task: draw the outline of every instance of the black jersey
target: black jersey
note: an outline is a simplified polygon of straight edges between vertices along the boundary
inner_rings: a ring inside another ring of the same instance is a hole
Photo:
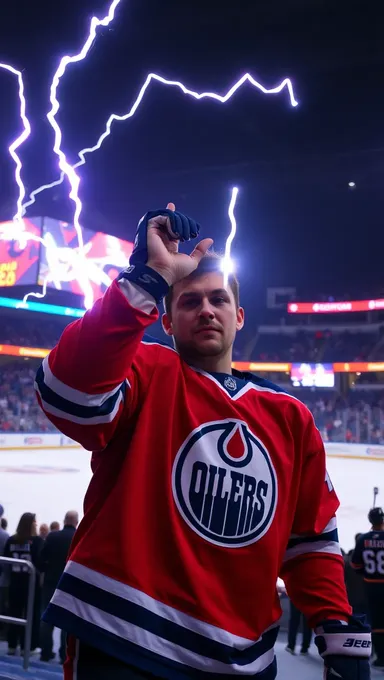
[[[357,570],[362,572],[365,582],[384,583],[384,531],[371,531],[362,535],[358,541],[352,556],[351,564]]]

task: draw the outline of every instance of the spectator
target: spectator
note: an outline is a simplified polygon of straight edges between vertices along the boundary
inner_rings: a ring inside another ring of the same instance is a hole
[[[0,614],[4,614],[6,607],[7,581],[6,577],[7,577],[6,569],[0,564]],[[5,548],[9,535],[6,530],[7,526],[7,522],[5,518],[1,516],[0,539],[0,556],[3,556]],[[4,630],[4,625],[0,622],[0,629],[2,635]]]
[[[21,559],[30,561],[37,569],[40,561],[40,554],[44,543],[41,537],[37,536],[37,527],[35,514],[27,512],[21,516],[16,533],[8,539],[5,546],[4,555],[14,559]],[[29,580],[28,569],[21,565],[15,564],[11,566],[9,592],[9,616],[20,618],[25,618],[27,605]],[[40,599],[40,582],[37,574],[35,586],[31,647],[32,651],[37,648],[39,640]],[[8,655],[15,655],[19,643],[23,654],[24,644],[24,627],[11,624],[8,631]]]
[[[299,631],[300,622],[302,619],[302,636],[301,655],[307,655],[310,646],[312,635],[312,631],[304,617],[298,609],[290,601],[290,613],[288,633],[288,644],[286,648],[287,651],[294,655],[298,631]]]
[[[44,523],[40,525],[39,532],[39,536],[44,540],[46,539],[49,533],[49,528],[47,524],[45,523]]]
[[[71,542],[79,521],[78,514],[76,511],[68,511],[64,519],[64,528],[60,531],[54,531],[49,534],[45,542],[41,555],[41,560],[40,564],[42,572],[44,572],[44,578],[42,604],[43,611],[48,605],[52,597],[65,566]],[[55,657],[53,650],[53,626],[43,621],[41,621],[41,661],[49,661]],[[61,631],[61,640],[59,652],[60,662],[64,663],[66,655],[66,635],[64,631]]]
[[[6,519],[2,517],[1,519],[0,534],[0,555],[1,557],[4,553],[4,549],[7,541],[9,537],[9,535],[6,530],[7,528],[8,523]],[[1,567],[0,569],[0,574],[1,572]]]
[[[368,610],[364,584],[360,574],[352,567],[352,557],[354,550],[352,549],[344,556],[345,566],[345,579],[348,596],[349,601],[353,609],[353,614],[363,614],[367,615]],[[355,546],[362,535],[360,532],[355,537]]]
[[[56,521],[52,521],[49,528],[50,532],[60,531],[60,523]]]

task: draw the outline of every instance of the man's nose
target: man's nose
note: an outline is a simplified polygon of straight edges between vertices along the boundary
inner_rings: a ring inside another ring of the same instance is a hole
[[[205,319],[213,319],[215,315],[214,310],[212,306],[208,300],[203,300],[200,309],[199,313],[200,317],[204,318]]]

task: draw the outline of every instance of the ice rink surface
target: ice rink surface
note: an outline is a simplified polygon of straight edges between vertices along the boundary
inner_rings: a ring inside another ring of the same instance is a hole
[[[10,451],[0,450],[0,502],[5,509],[5,515],[8,520],[8,531],[12,533],[16,528],[18,520],[23,512],[32,512],[36,514],[38,524],[51,522],[56,520],[62,523],[66,511],[72,509],[76,510],[82,515],[82,505],[84,496],[91,477],[90,462],[90,453],[80,448],[70,449],[51,449],[16,451]]]
[[[4,506],[9,525],[9,530],[13,532],[22,513],[27,511],[36,513],[38,523],[56,521],[62,522],[65,512],[70,509],[75,509],[82,513],[82,502],[91,476],[90,465],[90,453],[80,449],[63,449],[57,449],[14,451],[0,450],[0,503]],[[376,460],[344,459],[327,456],[328,471],[341,503],[338,518],[340,544],[346,552],[353,547],[355,533],[369,529],[367,514],[373,500],[373,486],[379,486],[378,504],[384,505],[384,461]]]

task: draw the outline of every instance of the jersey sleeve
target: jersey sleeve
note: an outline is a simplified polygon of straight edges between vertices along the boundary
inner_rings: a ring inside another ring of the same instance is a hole
[[[81,319],[77,320],[66,327],[57,345],[44,360],[37,373],[35,385],[39,403],[49,420],[63,433],[81,444],[85,449],[96,451],[104,449],[110,441],[121,418],[130,418],[151,376],[151,367],[139,351],[140,344],[146,328],[156,320],[158,316],[155,300],[138,286],[126,280],[113,282],[106,292]]]
[[[298,609],[304,614],[310,625],[314,627],[323,620],[331,618],[341,620],[347,620],[351,612],[347,597],[344,578],[344,563],[339,545],[335,513],[339,506],[339,502],[330,479],[326,471],[326,459],[324,447],[319,433],[311,416],[302,441],[302,469],[294,520],[280,575],[285,582],[288,595]]]

